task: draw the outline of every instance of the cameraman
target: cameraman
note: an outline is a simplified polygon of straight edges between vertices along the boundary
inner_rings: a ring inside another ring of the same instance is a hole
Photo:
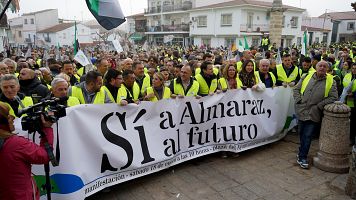
[[[40,146],[23,137],[18,136],[13,133],[14,129],[14,117],[9,114],[10,107],[7,104],[0,102],[0,178],[0,199],[13,200],[39,200],[39,193],[35,182],[31,176],[31,164],[47,164],[49,161],[49,157],[44,147],[45,138],[41,138]],[[43,116],[41,116],[43,130],[46,134],[49,145],[52,147],[53,141],[53,136],[52,123],[44,120]]]

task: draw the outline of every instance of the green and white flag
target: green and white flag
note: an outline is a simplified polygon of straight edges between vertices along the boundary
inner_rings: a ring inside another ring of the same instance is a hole
[[[302,55],[307,56],[307,41],[308,43],[307,38],[308,33],[307,35],[307,30],[305,30],[303,35],[303,39],[301,53]]]
[[[243,45],[241,40],[239,40],[238,50],[241,52],[245,50],[244,46]]]
[[[248,37],[244,36],[244,41],[245,45],[244,43],[244,49],[247,50],[249,49],[248,40],[247,42],[247,38]]]
[[[100,25],[104,27],[105,29],[109,30],[113,29],[117,27],[126,21],[125,16],[124,16],[119,3],[118,0],[86,0],[87,5],[89,9]]]

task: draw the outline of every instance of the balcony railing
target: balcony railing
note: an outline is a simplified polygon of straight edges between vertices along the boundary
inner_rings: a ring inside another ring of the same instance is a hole
[[[260,32],[269,32],[269,24],[241,24],[240,27],[240,31],[243,32],[249,32],[253,33]]]
[[[153,26],[148,26],[147,28],[147,32],[189,32],[189,25],[187,24],[179,24],[177,25],[169,25]]]
[[[146,32],[146,26],[136,26],[135,28],[135,32]]]
[[[147,9],[145,9],[145,14],[151,14],[165,12],[183,11],[189,10],[192,9],[192,5],[188,0],[188,3],[185,3],[177,5],[166,5],[161,8],[160,6],[156,7],[152,7]]]

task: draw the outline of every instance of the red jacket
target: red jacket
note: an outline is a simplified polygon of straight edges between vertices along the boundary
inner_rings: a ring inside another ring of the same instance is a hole
[[[49,158],[46,151],[44,147],[44,142],[42,138],[41,141],[40,146],[34,143],[23,137],[18,136],[14,135],[6,139],[2,148],[0,151],[0,200],[34,200],[34,190],[33,186],[35,186],[36,195],[36,199],[39,199],[39,194],[38,194],[36,185],[31,176],[31,164],[45,164],[49,162]],[[48,141],[51,147],[53,144],[53,132],[52,128],[45,128],[42,130],[46,133]]]

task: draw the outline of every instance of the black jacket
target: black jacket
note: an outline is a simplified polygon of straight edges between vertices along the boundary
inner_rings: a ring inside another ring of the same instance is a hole
[[[33,101],[34,105],[35,104],[41,101],[41,99],[42,99],[48,96],[50,92],[48,88],[42,84],[40,80],[39,79],[35,77],[34,79],[26,80],[20,80],[20,92],[26,95],[32,97]]]

